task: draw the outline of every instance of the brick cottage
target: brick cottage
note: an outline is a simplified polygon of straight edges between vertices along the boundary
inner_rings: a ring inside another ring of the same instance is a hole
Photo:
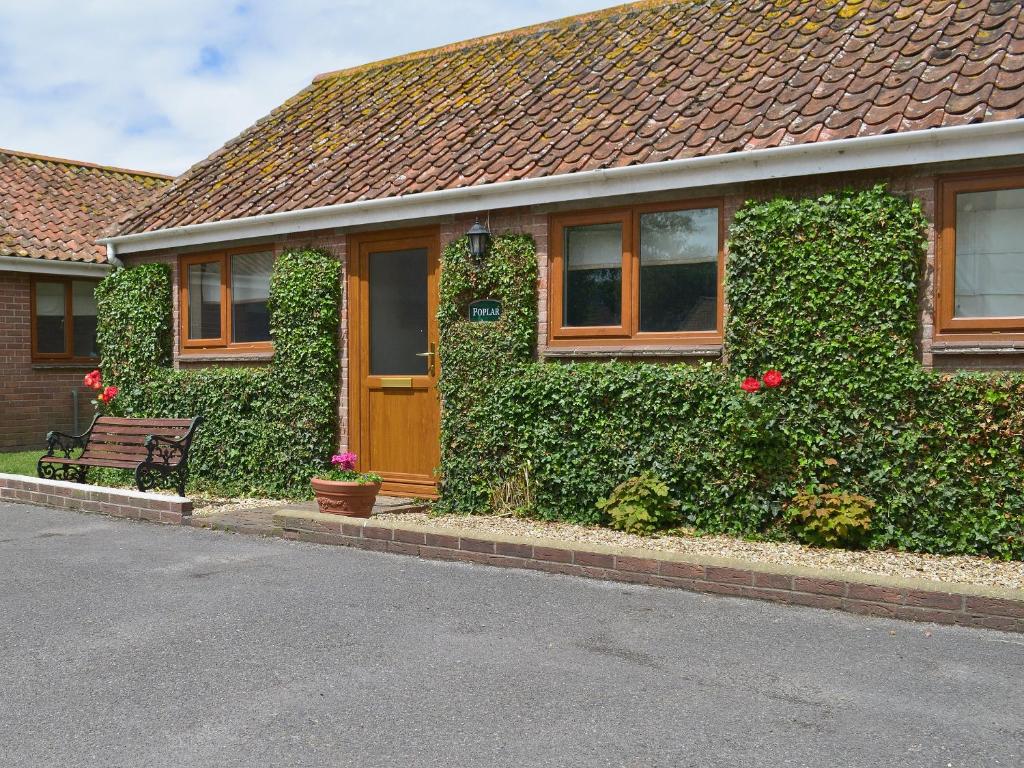
[[[920,361],[931,369],[1020,368],[1024,362],[1024,74],[1024,17],[1019,2],[916,0],[889,3],[745,2],[641,2],[326,74],[161,191],[102,240],[129,265],[158,260],[173,265],[176,366],[262,364],[272,358],[266,307],[272,261],[285,248],[311,244],[329,249],[345,267],[346,287],[341,326],[340,440],[384,476],[387,493],[430,494],[437,460],[436,321],[439,250],[479,222],[493,232],[528,232],[538,243],[540,359],[718,359],[728,310],[722,288],[729,224],[743,201],[782,194],[799,196],[884,182],[894,191],[919,199],[930,224],[921,300]]]
[[[98,365],[94,287],[109,270],[105,247],[95,242],[105,229],[168,182],[170,177],[0,149],[0,370],[4,376],[0,394],[0,450],[43,449],[48,430],[84,431],[93,415],[88,395],[82,388],[83,373]]]

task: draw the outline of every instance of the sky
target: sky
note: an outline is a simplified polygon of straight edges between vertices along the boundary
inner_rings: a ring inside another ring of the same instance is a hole
[[[0,0],[0,147],[175,175],[201,160],[305,86],[316,74],[616,4],[616,0],[445,0],[421,3],[398,0]]]

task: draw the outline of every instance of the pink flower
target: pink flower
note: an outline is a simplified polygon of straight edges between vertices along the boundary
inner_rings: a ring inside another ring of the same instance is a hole
[[[783,383],[783,377],[780,371],[773,369],[766,371],[763,377],[763,382],[766,387],[771,388],[775,388],[779,386]]]
[[[331,462],[334,467],[344,470],[354,470],[357,462],[357,454],[350,452],[339,454],[331,456]]]
[[[760,381],[755,377],[746,377],[741,384],[741,389],[748,393],[755,393],[759,391],[761,387]]]
[[[93,389],[98,390],[102,387],[102,379],[100,370],[96,369],[86,375],[83,380],[84,385]]]

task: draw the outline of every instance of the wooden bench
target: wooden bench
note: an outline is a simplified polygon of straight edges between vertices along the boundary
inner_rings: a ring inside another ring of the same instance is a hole
[[[183,496],[188,475],[188,453],[194,433],[201,421],[201,417],[190,419],[150,419],[97,416],[86,433],[74,436],[52,430],[47,436],[47,453],[37,462],[37,473],[40,478],[85,482],[87,467],[98,467],[133,470],[137,487],[141,492],[156,488],[159,479],[174,476],[178,495]],[[77,457],[72,454],[81,450]]]

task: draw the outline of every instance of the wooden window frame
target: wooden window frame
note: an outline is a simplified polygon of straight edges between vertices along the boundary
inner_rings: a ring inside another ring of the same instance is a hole
[[[99,357],[74,355],[74,337],[73,282],[88,282],[97,284],[101,281],[80,277],[64,277],[45,275],[32,275],[29,282],[31,358],[33,362],[50,362],[79,363],[89,365],[99,363]],[[38,351],[37,321],[36,312],[36,286],[40,283],[54,283],[63,285],[65,293],[65,353],[42,353]]]
[[[1006,189],[1024,188],[1024,169],[957,174],[941,178],[937,183],[936,232],[935,341],[1024,341],[1024,316],[1010,317],[955,318],[956,232],[956,198],[959,193],[994,191]]]
[[[698,345],[721,344],[724,336],[724,292],[725,246],[724,203],[723,198],[704,198],[556,214],[549,216],[549,233],[550,253],[548,279],[548,345],[552,347],[651,345]],[[643,332],[639,330],[640,284],[640,216],[650,213],[703,209],[716,208],[718,216],[718,237],[716,317],[716,329],[704,331]],[[621,222],[623,235],[622,252],[622,305],[621,323],[617,326],[570,327],[564,326],[564,232],[566,227]]]
[[[273,350],[273,341],[232,343],[232,315],[231,262],[233,256],[248,253],[272,253],[276,261],[277,251],[273,245],[263,245],[184,255],[179,259],[179,302],[181,355],[200,354],[212,351],[233,353],[264,352]],[[221,335],[215,338],[193,339],[189,337],[189,296],[188,271],[191,265],[217,263],[220,267],[220,319]]]

